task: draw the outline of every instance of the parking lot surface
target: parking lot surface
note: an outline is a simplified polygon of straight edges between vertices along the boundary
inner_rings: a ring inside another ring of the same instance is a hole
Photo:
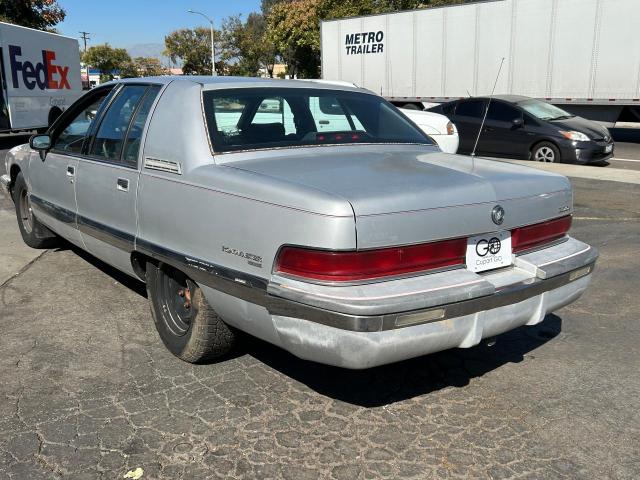
[[[0,478],[21,479],[54,478],[118,479],[137,467],[144,469],[143,479],[257,478],[334,479],[401,478],[591,478],[640,479],[640,417],[638,413],[640,350],[640,254],[640,185],[574,177],[576,211],[572,235],[600,248],[601,256],[591,285],[583,298],[533,327],[524,327],[499,337],[496,346],[449,351],[367,371],[348,371],[303,361],[263,342],[247,337],[232,357],[208,365],[189,365],[174,358],[162,345],[154,329],[142,284],[122,275],[93,258],[66,245],[43,253],[0,284]],[[0,211],[10,212],[13,207],[7,196],[0,196]],[[13,220],[1,220],[0,229],[18,229]]]

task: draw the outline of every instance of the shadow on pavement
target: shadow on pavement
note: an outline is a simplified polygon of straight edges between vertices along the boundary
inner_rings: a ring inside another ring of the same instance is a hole
[[[474,378],[479,377],[508,363],[518,363],[527,358],[534,358],[530,353],[558,335],[562,328],[562,319],[551,313],[538,325],[519,328],[499,336],[495,345],[490,347],[483,343],[470,349],[454,349],[365,370],[347,370],[300,359],[280,348],[244,333],[240,333],[239,344],[229,355],[210,363],[210,366],[245,355],[250,355],[259,361],[319,393],[337,400],[364,407],[377,407],[405,400],[449,387],[465,387]],[[147,298],[145,284],[104,263],[91,255],[67,242],[63,242],[55,251],[71,250],[84,260],[142,297]]]
[[[499,336],[496,345],[491,347],[482,344],[470,349],[454,349],[401,362],[365,370],[348,370],[324,365],[300,359],[277,347],[253,338],[247,340],[246,350],[249,355],[323,395],[352,404],[364,407],[377,407],[405,400],[449,387],[465,387],[474,378],[479,377],[508,363],[518,363],[527,358],[534,358],[530,353],[561,333],[562,321],[560,317],[550,313],[539,325],[520,328]]]

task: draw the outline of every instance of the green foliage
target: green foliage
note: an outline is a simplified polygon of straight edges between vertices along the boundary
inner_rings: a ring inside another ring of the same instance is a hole
[[[136,57],[131,61],[124,65],[120,70],[120,74],[121,78],[147,77],[152,76],[160,76],[166,74],[167,70],[162,65],[159,59],[152,57]]]
[[[126,50],[122,48],[113,48],[107,42],[105,44],[89,47],[82,57],[83,62],[97,69],[101,72],[101,80],[109,80],[113,79],[113,71],[125,69],[132,60]]]
[[[53,27],[64,20],[66,13],[64,9],[58,5],[57,0],[0,0],[0,21],[6,22],[32,28],[52,31]]]
[[[174,62],[182,61],[182,69],[184,74],[210,75],[212,70],[211,61],[211,43],[210,28],[198,27],[194,29],[182,29],[174,31],[165,37],[165,54]],[[219,37],[219,33],[214,30],[214,38],[217,43]]]
[[[230,17],[224,21],[222,29],[221,57],[226,63],[226,69],[232,74],[237,75],[256,76],[261,68],[265,68],[272,75],[276,54],[275,46],[266,35],[266,21],[263,15],[256,13],[250,13],[244,23],[239,15]]]

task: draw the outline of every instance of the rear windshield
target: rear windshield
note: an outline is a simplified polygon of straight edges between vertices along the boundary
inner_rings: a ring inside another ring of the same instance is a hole
[[[202,93],[209,132],[214,149],[218,152],[300,146],[357,143],[396,143],[433,144],[430,138],[399,113],[393,106],[375,95],[342,91],[294,88],[252,88],[210,90]]]

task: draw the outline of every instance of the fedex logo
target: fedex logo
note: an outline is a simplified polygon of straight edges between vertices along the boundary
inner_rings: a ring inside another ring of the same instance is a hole
[[[69,70],[68,66],[59,66],[54,63],[56,56],[55,52],[47,50],[42,50],[42,61],[35,64],[29,61],[21,61],[22,50],[20,46],[9,45],[9,53],[12,77],[13,88],[19,88],[18,73],[21,72],[22,80],[27,89],[32,90],[37,86],[40,90],[49,89],[72,89],[67,78]]]

